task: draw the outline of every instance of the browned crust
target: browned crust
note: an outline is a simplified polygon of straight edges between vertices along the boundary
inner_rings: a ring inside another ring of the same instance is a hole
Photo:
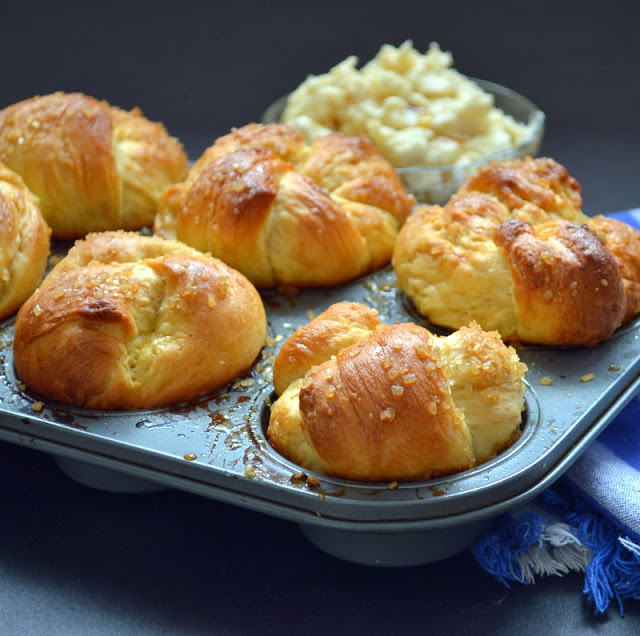
[[[617,220],[599,215],[592,219],[591,226],[593,230],[608,248],[617,262],[623,281],[626,302],[623,323],[626,324],[640,314],[640,232],[627,224]]]
[[[335,285],[374,270],[389,262],[398,231],[415,201],[404,189],[397,174],[367,140],[333,134],[308,146],[299,132],[281,124],[249,124],[218,139],[196,162],[184,183],[169,189],[161,198],[154,228],[159,235],[178,238],[199,249],[210,251],[243,272],[258,286],[270,287],[282,285],[306,286]],[[242,233],[227,230],[242,225]]]
[[[309,323],[298,328],[281,349],[274,365],[274,381],[279,397],[273,405],[267,433],[270,443],[282,454],[307,469],[349,479],[375,481],[422,479],[457,472],[492,458],[517,438],[524,401],[523,366],[513,348],[506,347],[496,332],[485,332],[475,323],[446,337],[437,337],[415,324],[381,325],[376,312],[361,304],[344,302],[333,305]]]
[[[520,208],[527,204],[533,204],[548,213],[560,215],[564,218],[573,218],[581,213],[580,209],[582,201],[580,184],[570,175],[566,167],[550,158],[544,157],[535,159],[528,157],[522,160],[512,159],[491,162],[479,169],[476,175],[469,178],[462,188],[466,191],[483,192],[492,195],[511,209]]]
[[[376,311],[360,303],[340,302],[332,305],[308,323],[298,328],[285,342],[280,349],[274,361],[273,370],[274,387],[277,395],[282,394],[287,387],[297,379],[301,378],[314,366],[320,364],[346,347],[359,341],[380,324],[380,320]]]
[[[123,232],[92,235],[87,243],[79,242],[70,255],[71,265],[62,261],[51,277],[24,304],[17,316],[14,340],[14,359],[18,375],[28,388],[48,399],[75,406],[103,409],[129,409],[152,408],[190,399],[212,391],[230,381],[252,364],[264,342],[266,331],[266,320],[263,306],[257,291],[243,276],[220,261],[179,244],[171,244],[158,238]],[[116,261],[107,260],[114,246],[126,244]],[[107,245],[99,246],[103,236]],[[105,257],[105,263],[93,257]]]
[[[362,342],[339,352],[335,360],[329,360],[310,372],[300,392],[300,407],[303,425],[314,448],[329,468],[329,472],[346,478],[379,481],[396,479],[400,475],[405,479],[420,479],[462,470],[473,465],[469,434],[461,415],[451,399],[445,375],[439,364],[439,354],[426,330],[410,325],[382,327],[372,333]],[[402,395],[395,394],[401,388]]]
[[[138,109],[126,112],[83,94],[58,92],[48,95],[34,97],[12,105],[0,111],[0,160],[22,177],[30,190],[39,197],[41,209],[56,238],[69,239],[83,237],[87,232],[122,228],[137,229],[153,221],[158,195],[172,183],[185,177],[187,169],[186,156],[180,143],[169,135],[161,125],[147,121]]]
[[[43,278],[49,254],[51,231],[40,211],[37,200],[28,190],[19,176],[0,162],[0,320],[3,320],[16,312],[21,305],[36,288]]]
[[[587,226],[555,220],[534,227],[522,221],[512,219],[500,225],[493,235],[508,262],[512,274],[521,336],[528,341],[559,345],[594,345],[610,336],[621,323],[625,309],[624,291],[618,266],[611,253]]]
[[[530,158],[493,161],[480,168],[444,206],[420,207],[405,224],[397,240],[393,260],[400,285],[413,300],[420,312],[437,324],[456,329],[473,319],[488,329],[497,329],[506,340],[556,345],[596,345],[640,313],[640,232],[615,220],[586,216],[581,209],[580,185],[562,165],[550,158]]]

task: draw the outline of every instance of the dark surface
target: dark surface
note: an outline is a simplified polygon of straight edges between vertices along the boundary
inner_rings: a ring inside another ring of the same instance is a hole
[[[432,40],[453,53],[455,68],[466,74],[506,85],[531,98],[547,115],[547,134],[541,151],[565,163],[584,188],[586,212],[593,213],[637,205],[640,200],[636,144],[640,134],[640,83],[637,78],[640,65],[640,4],[635,0],[616,0],[581,5],[568,0],[540,0],[531,3],[392,0],[329,0],[310,2],[265,1],[225,2],[128,2],[95,3],[82,12],[76,3],[25,2],[2,7],[1,74],[0,105],[57,90],[79,90],[125,108],[140,106],[149,118],[164,122],[170,132],[181,139],[192,157],[198,156],[214,139],[232,127],[259,120],[266,106],[298,85],[309,74],[323,73],[352,53],[363,63],[373,57],[384,42],[397,46],[409,38],[418,50],[425,51]]]
[[[454,53],[455,67],[469,75],[485,78],[518,89],[545,110],[549,121],[542,152],[564,163],[583,186],[584,210],[591,214],[639,206],[640,81],[639,4],[633,0],[602,3],[414,2],[170,2],[90,3],[80,14],[77,6],[27,2],[2,8],[0,51],[0,105],[56,90],[79,90],[127,108],[138,104],[150,118],[162,121],[195,158],[217,135],[260,117],[268,103],[295,87],[309,73],[322,73],[351,53],[367,61],[385,41],[397,45],[409,38],[423,52],[433,39]],[[204,633],[221,634],[272,633],[368,633],[511,634],[640,633],[640,601],[627,601],[623,619],[614,606],[605,617],[594,617],[582,594],[581,574],[542,579],[534,586],[507,589],[483,572],[468,553],[430,566],[381,570],[342,562],[320,552],[291,523],[176,491],[128,496],[88,489],[64,477],[48,454],[0,442],[0,634]]]
[[[373,568],[340,561],[317,550],[292,523],[176,491],[124,495],[85,488],[63,475],[48,454],[0,442],[0,511],[0,634],[105,634],[114,633],[147,634],[203,633],[220,634],[359,634],[423,633],[456,634],[514,634],[636,633],[640,624],[640,601],[627,602],[624,619],[613,606],[605,617],[596,617],[581,593],[582,577],[578,574],[542,579],[532,587],[517,585],[508,590],[483,571],[468,553],[439,563],[408,568]]]

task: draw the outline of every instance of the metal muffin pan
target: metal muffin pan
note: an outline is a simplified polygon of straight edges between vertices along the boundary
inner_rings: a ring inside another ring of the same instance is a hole
[[[299,523],[304,534],[319,548],[342,559],[374,565],[414,565],[442,559],[464,550],[503,512],[529,500],[558,478],[640,389],[640,319],[629,325],[595,348],[553,348],[538,346],[518,346],[519,357],[528,365],[526,403],[520,439],[500,456],[474,469],[443,478],[398,484],[353,482],[309,473],[277,453],[269,444],[265,434],[273,392],[271,377],[273,359],[283,341],[300,325],[304,324],[331,304],[343,300],[360,301],[378,310],[383,323],[416,322],[440,334],[445,333],[422,319],[396,285],[394,272],[388,268],[349,284],[330,289],[304,290],[292,295],[269,291],[262,292],[269,323],[267,343],[252,370],[212,396],[163,409],[129,412],[88,411],[50,403],[29,392],[17,379],[12,358],[13,320],[0,324],[0,438],[54,454],[65,473],[88,485],[109,490],[142,492],[165,487],[180,489]]]

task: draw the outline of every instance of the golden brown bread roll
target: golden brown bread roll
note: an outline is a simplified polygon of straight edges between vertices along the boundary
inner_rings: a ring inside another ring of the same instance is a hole
[[[36,197],[32,195],[18,175],[0,163],[0,321],[12,315],[36,288],[41,281],[46,269],[50,246],[50,230],[40,211]]]
[[[47,399],[74,406],[101,409],[141,409],[158,407],[207,394],[227,383],[251,366],[263,345],[266,334],[266,320],[263,304],[257,291],[245,277],[220,261],[180,243],[121,231],[90,234],[86,239],[77,243],[21,308],[16,319],[14,342],[14,359],[18,376],[28,389]]]
[[[517,438],[524,405],[525,386],[522,380],[526,369],[513,348],[505,346],[496,332],[485,332],[474,323],[446,337],[439,337],[414,324],[375,325],[370,309],[363,306],[360,315],[353,305],[338,319],[345,307],[335,306],[295,332],[279,353],[274,366],[274,386],[282,388],[281,373],[292,380],[272,406],[267,435],[272,445],[283,455],[306,469],[342,478],[371,481],[424,479],[465,470],[492,458]],[[353,343],[336,352],[324,339],[329,321],[336,332],[338,322],[345,333],[342,341]],[[289,356],[292,350],[312,351],[311,355]],[[312,356],[317,364],[308,368]]]
[[[138,108],[128,112],[80,93],[57,93],[35,97],[12,105],[0,111],[0,161],[22,176],[29,189],[39,197],[41,209],[56,238],[63,239],[79,238],[92,231],[119,229],[135,230],[152,224],[156,212],[158,196],[169,186],[185,178],[188,168],[186,154],[178,141],[170,136],[161,124],[148,121]]]
[[[618,221],[600,216],[591,219],[581,211],[580,187],[563,166],[548,158],[494,161],[478,171],[445,206],[420,206],[399,233],[392,261],[399,284],[421,314],[433,323],[454,329],[475,320],[485,329],[499,331],[504,340],[557,345],[594,345],[610,336],[616,329],[640,313],[640,232]]]
[[[374,148],[368,140],[331,134],[307,145],[301,133],[281,124],[249,124],[218,139],[195,163],[184,182],[171,187],[161,197],[154,227],[156,234],[168,238],[177,238],[202,251],[208,251],[243,273],[258,287],[337,285],[386,265],[390,260],[397,233],[414,203],[414,198],[405,191],[394,169]]]

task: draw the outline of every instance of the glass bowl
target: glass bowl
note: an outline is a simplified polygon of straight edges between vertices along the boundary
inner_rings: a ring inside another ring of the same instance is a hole
[[[495,83],[475,78],[470,78],[485,91],[493,96],[495,106],[521,123],[529,126],[528,133],[519,145],[471,162],[432,166],[395,167],[406,187],[421,203],[445,204],[468,177],[480,166],[492,160],[516,157],[536,156],[541,146],[545,127],[545,114],[529,99],[510,89]],[[262,116],[261,123],[269,123],[280,122],[288,98],[286,94],[269,106]]]

